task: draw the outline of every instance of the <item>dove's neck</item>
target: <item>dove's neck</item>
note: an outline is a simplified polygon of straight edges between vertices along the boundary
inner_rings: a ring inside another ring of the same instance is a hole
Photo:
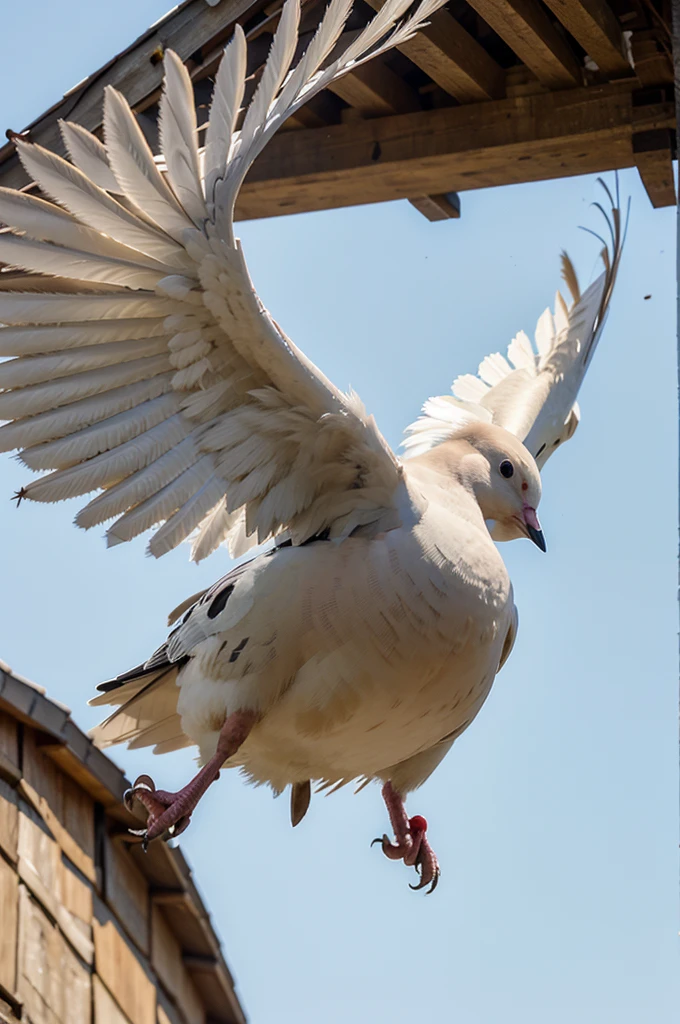
[[[420,487],[429,500],[443,506],[459,517],[471,523],[488,534],[485,522],[492,514],[490,509],[485,509],[485,497],[488,491],[489,468],[487,460],[465,440],[455,440],[441,444],[420,456],[408,461],[406,465],[409,478]]]

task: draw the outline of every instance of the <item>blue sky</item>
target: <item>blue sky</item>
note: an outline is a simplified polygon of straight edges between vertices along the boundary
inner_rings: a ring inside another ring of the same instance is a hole
[[[440,887],[431,898],[409,891],[410,873],[368,846],[388,825],[377,788],[316,798],[304,823],[292,831],[286,803],[228,773],[210,791],[181,842],[204,892],[252,1024],[324,1024],[453,1019],[458,1024],[635,1024],[676,1020],[677,998],[676,400],[674,306],[675,212],[652,210],[634,171],[621,175],[622,192],[632,195],[631,225],[611,315],[580,398],[582,421],[575,437],[546,467],[541,517],[548,543],[547,556],[522,540],[503,546],[521,616],[518,643],[480,715],[430,781],[409,800],[410,812],[425,814],[444,871]],[[480,357],[505,345],[520,327],[530,332],[558,285],[560,248],[568,248],[585,283],[597,271],[597,245],[577,225],[596,226],[593,177],[463,194],[462,219],[432,226],[405,202],[240,225],[254,281],[277,320],[339,386],[356,388],[394,446],[426,396],[446,392],[454,375],[475,370]],[[143,540],[106,551],[100,530],[85,534],[72,526],[75,504],[13,506],[7,499],[29,476],[14,460],[3,456],[0,465],[3,596],[0,657],[71,707],[78,723],[89,728],[99,716],[84,705],[97,682],[142,660],[164,639],[167,610],[226,571],[231,562],[220,552],[198,567],[189,563],[186,546],[157,562],[145,557]],[[165,12],[164,2],[121,0],[114,4],[38,2],[3,11],[4,58],[0,66],[0,128],[20,128]],[[131,774],[148,769],[165,788],[180,786],[193,770],[191,751],[154,759],[144,752],[116,751],[113,758]]]

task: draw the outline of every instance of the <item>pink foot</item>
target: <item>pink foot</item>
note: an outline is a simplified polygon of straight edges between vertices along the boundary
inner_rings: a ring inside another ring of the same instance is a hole
[[[141,775],[124,795],[124,802],[131,812],[136,798],[148,811],[147,828],[140,830],[130,830],[132,834],[141,836],[145,852],[150,841],[162,835],[166,838],[174,838],[181,834],[189,825],[193,811],[200,799],[201,793],[193,793],[191,783],[176,793],[157,789],[152,778],[147,775]]]
[[[148,815],[146,829],[129,831],[141,837],[145,851],[150,841],[161,836],[167,839],[176,837],[188,827],[192,814],[200,800],[209,787],[219,776],[220,770],[225,761],[236,752],[247,737],[259,717],[252,711],[238,711],[228,716],[220,733],[216,752],[185,787],[176,792],[157,790],[154,782],[149,775],[139,776],[135,783],[124,795],[125,805],[132,811],[135,798],[146,808]]]
[[[386,835],[376,839],[370,844],[380,843],[384,854],[391,860],[402,860],[406,865],[415,867],[420,876],[418,885],[409,885],[412,889],[419,890],[429,885],[428,894],[433,892],[437,886],[441,874],[438,862],[426,836],[427,822],[425,818],[419,815],[408,818],[402,797],[394,789],[389,781],[383,787],[382,794],[388,811],[395,836],[395,843]]]

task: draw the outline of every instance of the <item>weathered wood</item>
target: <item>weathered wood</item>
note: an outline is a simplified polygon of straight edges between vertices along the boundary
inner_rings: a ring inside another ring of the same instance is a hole
[[[673,169],[673,156],[674,142],[672,132],[668,129],[658,129],[634,134],[632,140],[634,161],[653,208],[667,207],[676,205],[676,196]]]
[[[247,177],[237,205],[237,216],[244,219],[376,202],[594,172],[632,165],[632,124],[639,131],[670,127],[674,122],[673,104],[661,102],[633,109],[630,83],[620,83],[542,94],[365,121],[318,130],[291,132],[272,140]]]
[[[0,984],[10,993],[14,993],[16,989],[16,968],[18,912],[19,885],[17,876],[14,869],[0,856]]]
[[[18,829],[18,809],[16,792],[8,783],[0,778],[0,848],[4,854],[12,863],[16,863],[17,859]]]
[[[92,964],[94,959],[94,949],[92,934],[93,893],[90,883],[62,855],[61,870],[61,894],[62,902],[58,909],[57,921],[63,933],[75,950],[86,963]]]
[[[21,774],[20,769],[18,729],[18,722],[4,710],[0,709],[0,773],[12,782],[17,781]]]
[[[439,195],[410,198],[409,202],[429,221],[434,222],[460,218],[460,201],[458,195],[453,193]]]
[[[590,58],[596,62],[600,70],[608,77],[618,77],[634,73],[625,54],[621,27],[615,15],[605,0],[545,0],[546,4],[553,12],[561,23],[582,46]]]
[[[446,10],[439,10],[429,20],[429,25],[412,38],[398,47],[413,63],[424,71],[447,93],[462,102],[471,102],[502,97],[504,76],[503,70],[474,38]],[[384,4],[385,0],[368,0],[369,5],[378,12]]]
[[[52,917],[56,919],[62,896],[62,869],[60,848],[39,814],[31,807],[22,802],[19,815],[18,840],[18,871],[21,879]]]
[[[188,1024],[205,1024],[205,1012],[183,962],[181,946],[170,927],[160,906],[154,905],[152,909],[152,967],[168,993],[172,996]]]
[[[372,61],[331,84],[328,89],[366,117],[383,116],[387,114],[418,111],[421,106],[417,95],[400,77],[384,64],[377,61]]]
[[[94,902],[93,932],[95,949],[95,970],[124,1013],[136,1024],[156,1024],[156,1005],[155,986],[152,978],[110,911],[96,896]]]
[[[97,975],[93,975],[94,1024],[133,1024],[130,1020],[122,1011]]]
[[[149,900],[148,883],[131,859],[128,847],[105,835],[104,840],[104,892],[107,903],[114,911],[130,937],[146,955],[149,951]]]
[[[670,51],[665,50],[654,32],[647,30],[633,33],[631,42],[636,76],[643,86],[654,86],[673,83],[673,67]]]
[[[99,71],[96,76],[96,84],[88,80],[72,89],[63,100],[30,126],[30,139],[61,155],[65,154],[57,123],[58,117],[73,120],[92,131],[99,128],[102,122],[103,91],[106,85],[112,85],[124,94],[132,106],[136,106],[161,86],[163,74],[162,62],[150,60],[156,51],[171,48],[184,60],[206,43],[232,24],[254,5],[252,0],[223,0],[213,8],[203,0],[193,0],[159,22],[126,51]],[[6,187],[21,187],[28,181],[15,155],[11,160],[11,166],[2,165],[2,184]],[[4,157],[6,150],[0,151],[0,161]]]
[[[57,768],[51,758],[42,750],[35,730],[27,729],[24,738],[24,766],[25,784],[39,795],[39,812],[63,851],[87,878],[94,882],[96,878],[94,863],[94,803],[88,793],[84,792],[76,782]]]
[[[32,1024],[91,1024],[91,976],[42,909],[31,897],[23,884],[19,889],[19,936],[17,966],[17,993],[23,1002],[25,1011]]]
[[[542,83],[554,89],[559,89],[582,84],[583,76],[578,63],[569,47],[536,0],[470,0],[471,5],[534,73]]]

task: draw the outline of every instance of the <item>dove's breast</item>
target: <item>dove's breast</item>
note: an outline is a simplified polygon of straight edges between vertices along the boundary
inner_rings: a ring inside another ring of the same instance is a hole
[[[202,757],[211,755],[224,714],[246,705],[263,711],[263,718],[234,759],[255,779],[279,788],[308,778],[334,781],[372,775],[427,748],[445,736],[463,731],[476,715],[491,688],[512,616],[512,591],[493,544],[477,530],[457,531],[457,551],[447,551],[446,532],[431,529],[422,532],[395,530],[373,540],[355,539],[289,550],[280,590],[275,584],[275,557],[264,591],[268,599],[259,603],[256,584],[250,591],[251,606],[237,628],[250,638],[240,660],[241,674],[215,669],[215,644],[225,642],[221,634],[209,640],[182,674],[180,705],[185,731],[200,743]]]

